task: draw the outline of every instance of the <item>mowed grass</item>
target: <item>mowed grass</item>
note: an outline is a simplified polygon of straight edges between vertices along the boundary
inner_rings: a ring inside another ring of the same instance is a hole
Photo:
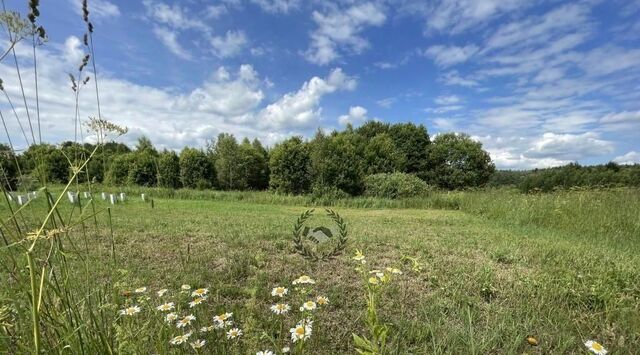
[[[473,214],[457,210],[411,209],[398,208],[382,209],[335,207],[349,225],[349,254],[332,261],[315,263],[306,261],[292,252],[291,230],[297,216],[308,208],[302,205],[285,205],[223,200],[154,199],[154,208],[134,197],[129,201],[112,208],[117,263],[123,278],[118,287],[125,289],[146,286],[153,290],[164,288],[176,289],[185,283],[198,287],[210,287],[212,295],[206,307],[231,310],[247,334],[244,352],[251,353],[265,347],[258,335],[274,321],[267,308],[274,302],[269,292],[273,286],[287,284],[304,273],[316,278],[318,291],[328,296],[331,302],[328,309],[319,313],[308,350],[314,354],[354,353],[351,333],[363,334],[365,310],[364,289],[350,256],[357,249],[362,249],[371,267],[401,266],[404,271],[384,292],[379,308],[382,319],[391,325],[390,350],[395,354],[464,353],[492,354],[515,353],[585,353],[583,341],[596,339],[614,354],[635,354],[640,348],[640,257],[637,252],[640,240],[629,238],[622,244],[619,236],[603,234],[601,240],[569,228],[516,221],[503,211],[504,219],[486,212]],[[92,236],[87,253],[94,261],[91,274],[98,278],[111,272],[110,247],[102,214],[98,235]],[[424,265],[421,272],[411,271],[411,265],[400,262],[403,256],[416,258]],[[138,342],[155,343],[154,334],[141,334]],[[526,343],[526,336],[533,336],[540,342],[537,348]],[[93,221],[87,221],[86,229],[94,228]],[[522,202],[511,202],[514,211]],[[98,208],[107,207],[104,202],[98,201]],[[66,202],[63,208],[68,213],[70,208]],[[319,216],[323,209],[315,208]]]

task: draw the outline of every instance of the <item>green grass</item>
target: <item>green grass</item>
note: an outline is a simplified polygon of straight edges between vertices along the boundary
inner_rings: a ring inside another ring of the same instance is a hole
[[[633,354],[640,346],[640,313],[639,194],[637,190],[581,191],[542,195],[522,195],[503,190],[446,194],[441,192],[421,199],[398,201],[367,199],[336,201],[335,208],[349,224],[350,242],[349,255],[357,248],[364,250],[370,267],[401,266],[405,272],[383,290],[379,310],[381,319],[392,326],[388,349],[393,353],[584,353],[583,340],[596,339],[614,354]],[[152,290],[166,287],[175,290],[185,283],[200,287],[210,287],[212,294],[206,305],[212,314],[231,309],[246,334],[241,345],[228,352],[251,353],[269,346],[260,336],[262,332],[274,333],[274,320],[267,310],[274,300],[269,294],[272,287],[290,282],[303,273],[315,277],[317,291],[330,297],[330,307],[319,312],[308,352],[315,354],[353,353],[352,332],[366,335],[364,288],[347,255],[329,262],[311,263],[292,253],[291,228],[297,216],[309,206],[320,203],[308,197],[279,196],[266,193],[238,193],[144,190],[154,197],[154,208],[140,201],[131,188],[130,201],[112,207],[117,269],[111,263],[111,244],[104,212],[98,215],[98,232],[91,218],[84,225],[89,239],[85,246],[79,225],[70,235],[78,250],[66,249],[68,263],[80,266],[79,257],[90,259],[89,269],[75,268],[66,289],[82,288],[84,283],[113,294],[104,307],[117,325],[109,334],[121,351],[175,351],[167,342],[176,330],[148,321],[159,317],[149,306],[136,319],[115,319],[117,310],[129,299],[118,292],[146,285]],[[0,305],[16,305],[14,327],[29,340],[29,321],[22,302],[15,299],[21,285],[11,283],[0,291]],[[45,209],[42,198],[21,212],[26,224]],[[420,273],[400,261],[403,256],[416,257],[425,265]],[[531,334],[541,342],[538,348],[531,348],[524,339]],[[72,213],[66,200],[60,210],[64,220]],[[0,259],[9,266],[7,248],[1,248]],[[10,216],[5,204],[0,210],[3,222]],[[289,316],[286,330],[299,319]],[[97,210],[107,207],[103,201],[97,201]],[[9,340],[3,337],[0,346],[9,347]],[[457,208],[453,210],[427,208],[435,206]],[[11,279],[3,268],[2,280]],[[198,323],[210,315],[203,311]]]

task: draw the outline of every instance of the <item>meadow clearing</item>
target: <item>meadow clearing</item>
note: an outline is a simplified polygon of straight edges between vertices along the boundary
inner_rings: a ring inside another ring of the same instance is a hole
[[[201,353],[253,353],[267,348],[279,354],[283,346],[310,354],[355,353],[352,333],[367,336],[367,283],[353,267],[364,266],[352,258],[359,248],[367,260],[366,269],[398,268],[403,271],[379,288],[378,319],[389,327],[386,354],[468,353],[472,354],[535,353],[586,353],[583,342],[594,338],[615,354],[636,354],[640,345],[640,317],[639,190],[630,189],[564,192],[526,195],[504,189],[469,192],[435,193],[421,199],[395,200],[352,198],[331,203],[348,224],[350,241],[344,255],[326,262],[309,262],[293,252],[292,227],[299,213],[326,203],[304,196],[291,197],[264,192],[224,192],[130,188],[128,201],[111,207],[112,242],[105,202],[98,197],[93,206],[81,198],[85,214],[65,200],[61,200],[58,217],[68,225],[85,218],[84,222],[43,242],[37,257],[66,262],[67,267],[51,265],[66,278],[52,281],[42,298],[41,326],[43,349],[55,353],[181,353],[196,339],[206,340]],[[24,253],[10,253],[22,245],[1,248],[3,289],[0,293],[4,331],[0,347],[9,353],[29,350],[32,343],[29,291],[21,281],[29,275]],[[291,341],[289,331],[302,317],[297,309],[307,297],[325,296],[329,303],[309,312],[314,318],[313,331],[300,350]],[[242,336],[230,340],[219,330],[203,333],[201,328],[215,324],[211,316],[229,311]],[[164,321],[166,314],[155,307],[173,301],[180,317],[193,313],[197,319],[183,329]],[[47,209],[45,198],[37,198],[22,209],[18,223],[23,229],[35,228],[30,218]],[[306,274],[316,281],[306,296],[297,295],[291,282]],[[190,309],[190,291],[206,287],[208,299]],[[282,300],[293,308],[284,315],[276,315],[269,307]],[[169,340],[190,330],[193,334],[187,343],[174,345]],[[273,287],[286,286],[290,292],[281,299],[271,295]],[[9,228],[10,215],[6,202],[0,211],[5,228]],[[141,312],[120,316],[118,311],[136,304]],[[140,191],[154,198],[153,207],[139,198]],[[534,337],[539,345],[531,346],[526,337]],[[56,256],[47,255],[58,242]],[[161,298],[155,292],[162,289],[169,289]],[[96,222],[87,210],[97,210]],[[192,288],[180,293],[182,284]]]

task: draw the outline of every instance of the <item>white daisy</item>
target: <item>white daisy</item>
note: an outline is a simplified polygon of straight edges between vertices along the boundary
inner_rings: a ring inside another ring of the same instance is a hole
[[[281,352],[284,353],[288,353],[290,352],[290,348],[287,346],[286,346],[282,348]]]
[[[402,274],[402,271],[396,268],[388,267],[387,266],[386,271],[387,271],[393,274]]]
[[[328,298],[324,296],[317,296],[316,300],[317,304],[323,306],[323,305],[327,305],[329,302]]]
[[[292,342],[296,342],[299,340],[304,341],[310,338],[312,331],[312,326],[311,322],[306,321],[302,321],[297,324],[295,328],[291,328],[290,330]]]
[[[132,316],[135,314],[140,312],[141,311],[141,307],[134,305],[135,306],[128,307],[119,311],[119,314],[123,315]]]
[[[265,351],[260,351],[256,352],[256,355],[274,355],[274,353],[270,350],[263,350]]]
[[[175,309],[174,302],[167,302],[169,303],[165,303],[159,306],[157,306],[157,310],[162,311],[169,311]]]
[[[294,286],[295,285],[300,284],[315,284],[315,280],[306,275],[302,275],[297,279],[293,281]]]
[[[174,345],[179,345],[184,343],[188,340],[192,333],[190,332],[183,335],[177,336],[170,340],[170,343]]]
[[[189,302],[190,309],[204,302],[207,298],[206,296],[202,296],[204,297],[199,297],[194,299],[193,301]]]
[[[228,339],[234,339],[238,337],[242,336],[243,333],[241,332],[243,331],[238,328],[232,328],[226,333]]]
[[[214,323],[220,328],[224,327],[225,325],[229,325],[231,324],[230,319],[232,317],[233,313],[223,313],[221,314],[213,317]]]
[[[209,332],[214,330],[215,328],[216,327],[212,325],[212,326],[201,327],[200,330],[202,332]]]
[[[608,352],[601,344],[596,341],[591,340],[587,340],[584,344],[588,349],[590,351],[595,354],[600,355],[604,355],[608,353]]]
[[[202,348],[205,344],[206,342],[207,341],[198,339],[198,340],[195,341],[190,343],[190,344],[193,349],[197,349]]]
[[[168,313],[165,317],[165,321],[170,323],[177,320],[178,319],[178,315],[177,314],[172,312],[173,313]]]
[[[360,250],[356,250],[356,255],[353,257],[351,258],[354,260],[362,263],[362,264],[366,263],[365,257]]]
[[[147,288],[148,287],[142,287],[135,289],[134,292],[137,293],[142,293],[146,292]]]
[[[284,287],[276,287],[272,289],[271,295],[273,296],[277,296],[282,297],[288,293],[288,289]]]
[[[202,288],[194,290],[191,294],[192,297],[201,297],[205,296],[209,292],[208,288]]]
[[[302,308],[304,308],[306,310],[312,311],[316,309],[317,307],[316,303],[313,301],[308,301],[304,303],[303,302]]]
[[[192,315],[187,315],[182,319],[178,321],[176,325],[178,327],[176,328],[181,328],[186,327],[186,326],[191,324],[192,321],[196,319],[196,317]]]
[[[272,312],[276,314],[285,314],[290,310],[290,306],[288,304],[278,303],[279,304],[275,304],[270,307]]]
[[[168,291],[168,289],[162,289],[157,291],[157,296],[160,297],[164,296]]]
[[[191,286],[187,284],[183,284],[181,287],[181,288],[183,291],[187,291],[191,289]]]

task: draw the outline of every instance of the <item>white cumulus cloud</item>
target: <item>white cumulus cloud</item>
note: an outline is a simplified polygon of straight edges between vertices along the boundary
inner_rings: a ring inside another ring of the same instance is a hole
[[[342,10],[334,7],[328,13],[323,13],[316,11],[313,12],[313,20],[318,28],[311,33],[311,43],[305,54],[306,59],[314,64],[324,65],[328,64],[340,57],[342,51],[359,54],[369,46],[369,43],[361,34],[366,27],[382,25],[386,20],[386,15],[378,5],[370,2],[364,2]]]

